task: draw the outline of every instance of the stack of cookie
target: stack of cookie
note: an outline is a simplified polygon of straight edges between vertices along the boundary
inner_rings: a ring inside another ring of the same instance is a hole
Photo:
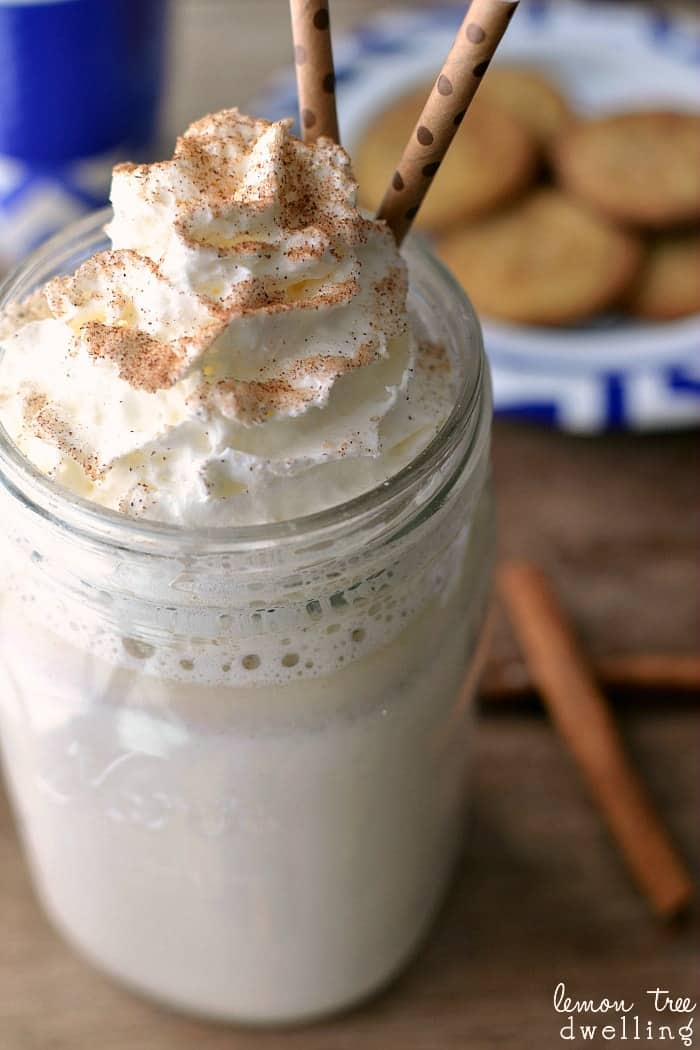
[[[602,312],[623,312],[638,318],[666,321],[700,311],[700,115],[668,111],[636,111],[587,120],[576,117],[562,92],[543,75],[527,67],[502,67],[490,70],[421,210],[417,225],[435,238],[438,253],[461,281],[481,314],[521,324],[574,325]],[[369,127],[355,155],[362,201],[369,208],[377,206],[430,87],[424,85],[390,105]]]

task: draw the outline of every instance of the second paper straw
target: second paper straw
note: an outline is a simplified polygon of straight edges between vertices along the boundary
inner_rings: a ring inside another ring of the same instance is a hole
[[[408,230],[458,128],[516,8],[518,0],[473,0],[458,32],[456,38],[408,142],[379,209],[378,217],[386,220],[400,243]]]

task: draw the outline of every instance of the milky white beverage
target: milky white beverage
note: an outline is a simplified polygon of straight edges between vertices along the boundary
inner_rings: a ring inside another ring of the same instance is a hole
[[[370,994],[401,968],[425,935],[443,896],[463,837],[470,722],[493,545],[487,482],[490,399],[478,327],[466,299],[444,270],[415,245],[399,255],[388,228],[358,212],[348,157],[330,142],[305,146],[281,123],[256,122],[232,109],[190,127],[170,162],[115,168],[108,246],[99,216],[70,230],[36,255],[5,287],[0,374],[0,520],[0,718],[5,768],[38,894],[55,924],[87,957],[134,988],[180,1008],[217,1018],[269,1023],[298,1021],[342,1008]]]

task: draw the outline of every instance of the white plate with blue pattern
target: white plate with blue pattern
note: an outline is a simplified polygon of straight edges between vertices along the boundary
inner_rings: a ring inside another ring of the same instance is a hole
[[[484,321],[485,340],[493,374],[496,408],[500,414],[537,420],[569,430],[591,433],[614,428],[648,430],[687,426],[700,422],[700,314],[676,322],[643,323],[617,318],[601,318],[586,327],[561,329],[531,327]],[[697,25],[628,4],[553,0],[524,0],[504,39],[496,61],[531,63],[548,72],[563,86],[577,110],[585,114],[661,105],[683,108],[699,107],[700,35]],[[437,72],[464,14],[463,5],[388,12],[334,42],[339,116],[344,145],[352,152],[368,122],[393,98]],[[265,115],[275,119],[296,112],[296,92],[292,73],[280,78],[258,105]]]

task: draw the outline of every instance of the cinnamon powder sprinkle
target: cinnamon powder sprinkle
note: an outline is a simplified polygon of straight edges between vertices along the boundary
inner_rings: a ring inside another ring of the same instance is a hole
[[[126,190],[157,217],[164,211],[171,226],[147,246],[153,258],[127,248],[101,252],[82,264],[73,276],[52,279],[30,309],[66,322],[75,330],[71,352],[113,362],[121,381],[148,394],[172,387],[195,367],[206,375],[190,400],[244,423],[260,423],[278,413],[294,414],[308,403],[322,403],[336,378],[380,359],[389,340],[405,332],[407,282],[404,269],[397,264],[379,279],[363,275],[360,251],[372,238],[379,248],[385,239],[388,260],[397,257],[387,225],[362,216],[356,207],[349,158],[342,148],[324,139],[311,146],[290,135],[291,120],[274,124],[229,110],[200,119],[178,140],[173,159],[150,165],[120,164],[114,170],[115,180],[127,180]],[[89,477],[97,480],[105,469],[40,394],[26,399],[25,416],[35,431],[77,461]],[[362,295],[348,322],[342,312],[316,346],[310,311],[344,310]],[[450,366],[434,347],[417,358],[420,366],[436,369]],[[275,317],[295,313],[301,318],[299,331],[275,323]],[[259,378],[250,378],[252,354],[260,352]],[[246,378],[235,376],[239,352],[245,361]],[[176,283],[179,265],[187,279]]]
[[[201,383],[193,396],[193,400],[216,409],[226,418],[237,419],[248,424],[263,423],[272,413],[286,409],[295,409],[302,405],[316,400],[318,396],[317,384],[328,383],[342,375],[359,367],[365,367],[379,358],[376,344],[367,342],[359,347],[357,353],[349,357],[337,355],[317,355],[305,358],[302,362],[293,362],[281,376],[259,381],[225,379],[212,383]],[[297,385],[302,378],[306,384],[304,389]]]
[[[88,352],[94,358],[109,358],[117,365],[120,377],[134,388],[152,392],[172,386],[179,379],[186,354],[180,342],[164,343],[139,330],[120,329],[90,321],[80,332]]]
[[[432,373],[449,373],[451,370],[451,364],[448,352],[445,347],[441,344],[424,341],[420,343],[416,361],[418,367],[427,372]]]
[[[70,424],[59,416],[44,394],[29,394],[24,401],[23,412],[24,420],[38,437],[54,445],[62,452],[74,460],[91,480],[96,481],[103,477],[106,469],[97,456],[79,445]]]

